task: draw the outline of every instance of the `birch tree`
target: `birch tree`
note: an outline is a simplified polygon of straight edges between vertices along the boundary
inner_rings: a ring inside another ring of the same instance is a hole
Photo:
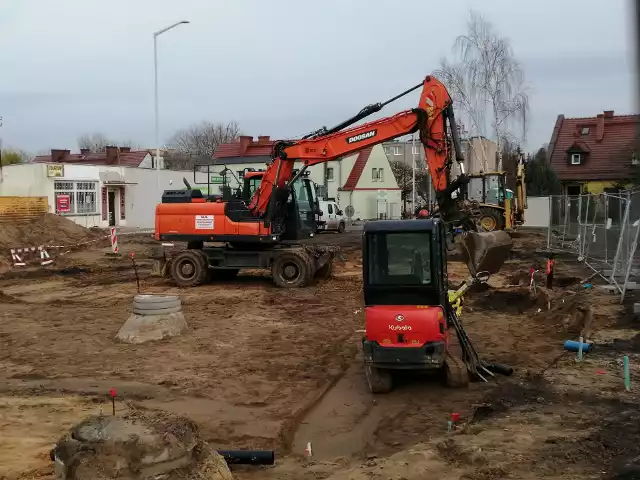
[[[454,102],[455,108],[462,112],[477,135],[486,136],[486,124],[490,122],[498,150],[497,169],[502,170],[502,153],[501,142],[504,137],[518,143],[526,138],[527,115],[529,111],[529,103],[525,81],[524,70],[514,54],[509,39],[496,32],[492,24],[477,12],[471,10],[466,34],[458,36],[454,42],[453,51],[455,59],[452,63],[443,58],[441,67],[437,73],[449,90]]]

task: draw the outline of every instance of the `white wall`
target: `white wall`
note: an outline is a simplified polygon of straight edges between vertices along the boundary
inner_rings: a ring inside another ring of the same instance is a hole
[[[525,221],[523,226],[528,227],[533,227],[548,228],[550,223],[549,204],[549,197],[533,197],[529,196],[527,199],[527,209],[525,209]]]
[[[155,209],[157,204],[161,202],[163,191],[173,189],[178,190],[184,188],[183,177],[193,186],[193,170],[184,171],[162,170],[158,171],[149,169],[125,168],[124,177],[126,182],[136,183],[136,185],[126,185],[126,191],[125,202],[127,225],[142,228],[153,228],[155,224]]]
[[[382,146],[380,144],[373,147],[366,165],[359,180],[356,188],[364,188],[389,189],[398,188],[398,185],[393,174],[387,157]],[[373,168],[383,168],[383,181],[374,181],[373,179],[372,172]]]
[[[21,164],[7,166],[0,168],[0,196],[47,196],[49,199],[49,211],[53,210],[53,181],[46,176],[46,164]]]

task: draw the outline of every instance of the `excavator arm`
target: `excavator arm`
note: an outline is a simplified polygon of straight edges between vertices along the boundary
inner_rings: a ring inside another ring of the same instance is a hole
[[[432,184],[436,193],[441,217],[451,219],[461,212],[451,197],[452,192],[466,185],[466,178],[464,174],[451,181],[452,158],[454,154],[461,171],[464,172],[459,139],[453,112],[452,101],[444,85],[432,76],[427,76],[423,82],[384,103],[367,106],[356,116],[331,129],[323,128],[300,140],[278,142],[273,149],[273,161],[266,170],[261,183],[249,206],[255,215],[262,216],[273,210],[281,190],[286,196],[286,190],[308,167],[347,156],[365,148],[399,137],[418,132],[423,146]],[[421,87],[422,91],[418,107],[394,115],[353,127],[351,125],[380,110],[385,105]],[[294,161],[301,161],[304,167],[293,176]]]

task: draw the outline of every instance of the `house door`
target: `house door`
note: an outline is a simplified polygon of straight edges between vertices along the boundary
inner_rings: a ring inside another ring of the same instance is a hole
[[[115,213],[115,191],[110,190],[109,192],[108,190],[108,216],[109,226],[114,226],[116,225],[115,220],[116,222]]]

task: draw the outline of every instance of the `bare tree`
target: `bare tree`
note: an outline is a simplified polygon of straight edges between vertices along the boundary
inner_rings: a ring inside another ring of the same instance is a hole
[[[84,134],[77,138],[78,147],[81,149],[89,149],[92,153],[104,152],[107,146],[121,146],[134,148],[133,142],[129,141],[116,141],[107,137],[104,134],[98,133],[92,134]]]
[[[529,103],[525,85],[524,69],[514,55],[509,39],[498,34],[494,29],[491,23],[478,13],[471,10],[467,34],[458,36],[454,44],[454,52],[460,57],[453,65],[444,61],[439,73],[450,90],[454,101],[471,121],[473,126],[480,136],[483,132],[485,123],[490,115],[494,135],[498,146],[498,169],[502,169],[502,149],[500,144],[503,138],[509,138],[516,141],[526,138],[527,115],[529,110]],[[514,126],[522,127],[520,134],[515,133]]]
[[[168,146],[184,154],[188,154],[198,157],[212,158],[215,150],[220,144],[229,143],[236,141],[241,133],[238,124],[232,121],[226,124],[220,123],[212,123],[204,121],[175,133],[169,142]]]

